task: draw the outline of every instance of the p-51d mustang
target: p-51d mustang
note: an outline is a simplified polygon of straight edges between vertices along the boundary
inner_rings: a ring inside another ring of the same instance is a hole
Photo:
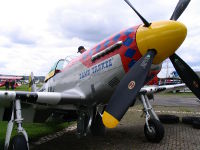
[[[163,91],[169,88],[176,88],[184,86],[184,84],[172,86],[142,87],[161,71],[161,64],[168,56],[182,79],[195,95],[200,99],[200,81],[198,77],[190,67],[179,57],[175,53],[186,37],[187,31],[186,27],[181,23],[176,21],[188,5],[191,0],[179,0],[179,1],[169,21],[160,21],[150,23],[141,16],[133,7],[128,0],[124,0],[137,14],[140,17],[144,24],[132,27],[122,31],[114,35],[98,44],[93,48],[85,52],[79,57],[69,62],[64,59],[58,61],[45,78],[45,84],[37,91],[32,77],[31,92],[17,91],[0,91],[0,104],[5,106],[12,103],[12,115],[8,125],[5,143],[5,149],[8,148],[14,121],[16,122],[19,135],[15,136],[10,145],[14,149],[28,149],[28,137],[25,131],[22,127],[21,104],[25,103],[33,105],[36,107],[41,107],[52,112],[58,110],[64,113],[70,110],[76,110],[78,115],[77,124],[77,131],[79,136],[86,135],[88,131],[95,135],[100,135],[104,133],[106,127],[111,128],[115,128],[130,106],[133,106],[138,98],[141,100],[144,106],[144,111],[146,115],[144,132],[147,139],[152,142],[160,142],[164,135],[164,129],[157,116],[153,110],[149,101],[153,93]],[[43,117],[43,121],[47,118]]]

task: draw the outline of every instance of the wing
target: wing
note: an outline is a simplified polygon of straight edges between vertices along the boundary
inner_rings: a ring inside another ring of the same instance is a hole
[[[24,77],[11,76],[0,76],[0,79],[11,80],[15,80],[19,79],[19,80],[23,78]]]
[[[23,103],[35,104],[50,105],[56,105],[75,104],[84,104],[86,99],[84,95],[80,92],[71,90],[63,93],[55,92],[34,92],[16,91],[0,91],[0,106],[6,106],[10,104],[10,102],[16,99],[20,99]]]
[[[150,94],[164,92],[168,92],[176,90],[179,90],[184,88],[187,86],[184,84],[175,84],[173,85],[169,85],[155,86],[143,86],[145,87],[141,88],[140,93]]]

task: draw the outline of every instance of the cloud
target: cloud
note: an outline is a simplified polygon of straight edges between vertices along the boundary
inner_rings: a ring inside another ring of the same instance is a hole
[[[9,47],[10,47],[20,44],[18,45],[34,46],[36,45],[39,38],[39,36],[37,36],[34,34],[32,34],[30,30],[26,29],[25,29],[22,27],[17,26],[15,27],[10,28],[4,27],[2,27],[0,31],[0,36],[1,42],[0,46]]]
[[[24,0],[19,0],[10,4],[10,1],[0,1],[0,18],[1,22],[0,27],[0,50],[1,56],[0,69],[0,73],[9,74],[22,74],[29,75],[30,71],[32,71],[37,75],[45,75],[49,70],[55,61],[68,55],[72,55],[76,54],[79,45],[84,45],[87,49],[91,48],[107,37],[125,28],[143,23],[139,18],[123,0],[96,0],[95,2],[92,0],[78,0],[74,1],[66,0],[54,0],[50,1],[46,0],[32,0],[28,1]],[[188,36],[177,52],[180,56],[192,66],[198,66],[200,63],[198,56],[200,56],[200,50],[198,49],[200,41],[200,18],[198,17],[200,13],[198,1],[191,1],[189,6],[179,19],[182,22],[188,27]],[[133,5],[149,22],[169,19],[178,1],[170,0],[159,1],[157,0],[139,0],[131,2]]]
[[[54,34],[58,36],[62,36],[66,38],[74,38],[76,37],[82,40],[87,41],[94,42],[101,41],[101,40],[122,29],[123,25],[124,27],[121,17],[116,14],[112,13],[108,13],[111,11],[110,10],[109,8],[106,13],[104,12],[97,6],[96,10],[92,11],[94,6],[92,5],[87,5],[88,10],[84,7],[77,5],[75,10],[72,6],[72,8],[59,8],[59,9],[55,11],[54,15],[51,16],[50,20],[51,28]]]
[[[53,64],[57,61],[62,58],[64,58],[68,55],[73,55],[73,53],[71,53],[65,49],[54,49],[48,48],[50,49],[39,48],[35,49],[35,48],[30,46],[28,50],[27,47],[22,47],[22,46],[19,48],[10,49],[8,48],[4,48],[4,50],[0,50],[1,54],[0,69],[0,74],[4,74],[23,75],[28,75],[33,71],[35,75],[46,75],[50,69]],[[67,55],[62,55],[65,54]]]
[[[8,34],[11,41],[16,44],[31,45],[35,45],[36,43],[36,38],[34,38],[34,36],[26,34],[28,33],[24,31],[21,30],[23,29],[17,28],[15,29],[9,33]]]
[[[58,8],[53,12],[49,19],[50,28],[55,36],[67,38],[72,38],[76,37],[84,41],[97,42],[123,29],[134,25],[141,24],[142,22],[133,10],[123,1],[104,0],[93,3],[94,2],[90,0],[85,1],[81,1],[72,3]],[[177,3],[176,1],[161,1],[163,2],[152,0],[148,0],[148,6],[146,0],[136,1],[132,2],[133,5],[146,20],[150,22],[155,21],[161,20],[165,20],[169,19],[172,14]]]

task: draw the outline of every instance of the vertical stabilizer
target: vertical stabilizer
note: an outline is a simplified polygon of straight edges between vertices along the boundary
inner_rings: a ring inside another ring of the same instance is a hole
[[[29,91],[31,92],[35,92],[36,90],[36,86],[34,76],[32,71],[29,77]]]

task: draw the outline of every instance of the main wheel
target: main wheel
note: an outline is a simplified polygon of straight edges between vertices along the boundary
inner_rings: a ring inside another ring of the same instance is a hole
[[[149,131],[146,124],[145,123],[144,129],[144,133],[146,138],[151,142],[158,143],[163,139],[164,135],[164,128],[162,124],[160,123],[161,122],[155,119],[151,119],[147,122],[149,123],[149,127],[151,130],[151,132]]]
[[[22,135],[18,135],[14,136],[9,146],[9,150],[28,150],[27,142],[24,136]]]
[[[100,114],[98,112],[94,117],[91,125],[90,130],[92,134],[92,135],[97,136],[101,136],[105,135],[105,127],[102,121],[102,118]]]

